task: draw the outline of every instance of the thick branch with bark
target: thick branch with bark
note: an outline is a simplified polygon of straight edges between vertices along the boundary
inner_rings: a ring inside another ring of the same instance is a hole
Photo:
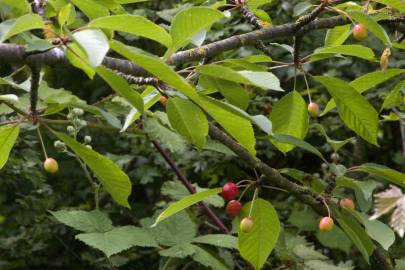
[[[316,20],[309,23],[297,31],[297,23],[287,23],[285,24],[253,31],[245,34],[237,35],[196,48],[179,52],[172,55],[167,62],[170,65],[178,65],[193,61],[197,61],[207,57],[211,57],[228,50],[236,49],[243,46],[256,44],[258,40],[268,40],[283,37],[297,35],[301,35],[315,30],[333,28],[333,27],[350,23],[349,19],[338,16]],[[10,63],[41,64],[69,64],[64,51],[60,48],[55,48],[45,52],[32,54],[26,52],[24,47],[20,45],[10,44],[0,44],[0,62]],[[106,56],[102,63],[109,68],[128,74],[135,75],[148,75],[146,71],[137,65],[127,60],[119,59]],[[405,17],[401,17],[380,21],[382,23],[399,23],[405,21]]]

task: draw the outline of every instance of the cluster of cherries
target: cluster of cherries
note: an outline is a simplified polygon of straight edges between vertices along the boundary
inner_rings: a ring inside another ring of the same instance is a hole
[[[360,24],[356,24],[353,28],[352,30],[353,36],[355,39],[360,41],[365,40],[368,36],[368,32],[364,25]],[[318,117],[320,113],[320,109],[318,104],[314,102],[311,101],[308,106],[308,113],[313,117]]]
[[[226,213],[231,217],[236,217],[240,213],[242,206],[241,202],[239,200],[235,200],[239,192],[239,188],[238,187],[235,183],[231,182],[227,182],[222,188],[222,195],[224,199],[228,202],[226,206]],[[247,233],[251,231],[253,227],[254,223],[252,218],[250,217],[244,217],[240,223],[240,230],[245,233]]]
[[[223,198],[227,201],[226,209],[226,213],[231,217],[236,217],[240,213],[242,206],[241,202],[238,200],[236,198],[239,192],[239,188],[235,183],[231,182],[227,182],[222,188],[222,194]],[[322,217],[319,223],[319,227],[320,231],[325,232],[332,230],[334,223],[333,219],[329,216]],[[244,217],[240,223],[240,231],[247,233],[251,231],[253,227],[254,223],[252,217]],[[340,206],[345,207],[351,209],[355,209],[355,205],[354,201],[348,198],[344,198],[339,201]]]

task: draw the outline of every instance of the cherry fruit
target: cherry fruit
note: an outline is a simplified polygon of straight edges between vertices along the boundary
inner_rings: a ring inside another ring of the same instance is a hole
[[[240,230],[245,233],[249,233],[252,229],[254,224],[253,219],[249,217],[244,217],[246,218],[243,218],[240,224]]]
[[[160,96],[159,100],[162,105],[165,106],[166,106],[167,102],[168,102],[168,98],[164,96]]]
[[[58,170],[58,164],[56,160],[52,158],[48,158],[44,161],[43,166],[45,171],[51,173],[56,173]]]
[[[345,207],[351,209],[355,209],[355,205],[354,201],[348,198],[344,198],[340,200],[340,203],[339,201],[340,206]]]
[[[227,182],[222,188],[222,194],[225,200],[230,201],[234,199],[235,199],[238,194],[239,190],[236,184],[232,182]]]
[[[324,217],[320,220],[319,227],[320,231],[324,232],[328,232],[328,231],[332,230],[333,226],[334,226],[334,222],[332,218],[328,217]]]
[[[318,104],[314,102],[310,102],[308,105],[308,111],[310,115],[310,116],[314,117],[318,117],[320,113],[320,109]]]
[[[240,211],[242,207],[242,204],[237,200],[233,200],[229,201],[226,207],[226,212],[230,217],[234,217],[238,215],[239,215]]]
[[[368,36],[368,32],[364,25],[360,24],[356,24],[353,28],[353,37],[358,40],[360,41],[365,40]]]

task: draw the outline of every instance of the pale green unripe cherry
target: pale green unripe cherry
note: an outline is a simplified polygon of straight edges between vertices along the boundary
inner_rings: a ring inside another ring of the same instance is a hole
[[[245,233],[249,233],[252,229],[254,224],[253,219],[249,217],[244,217],[246,218],[243,218],[240,224],[240,230]]]

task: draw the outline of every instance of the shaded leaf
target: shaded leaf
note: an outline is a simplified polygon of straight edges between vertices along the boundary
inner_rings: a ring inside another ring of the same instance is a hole
[[[130,248],[134,246],[149,247],[157,247],[157,244],[150,233],[143,229],[133,226],[124,226],[122,227],[115,228],[107,232],[101,233],[84,233],[76,235],[76,239],[81,241],[92,247],[100,250],[108,257],[115,254],[119,253]]]
[[[88,233],[97,232],[103,233],[109,231],[113,229],[112,222],[106,214],[100,211],[96,210],[91,211],[75,210],[62,210],[58,211],[51,211],[50,213],[60,222],[77,230]]]

